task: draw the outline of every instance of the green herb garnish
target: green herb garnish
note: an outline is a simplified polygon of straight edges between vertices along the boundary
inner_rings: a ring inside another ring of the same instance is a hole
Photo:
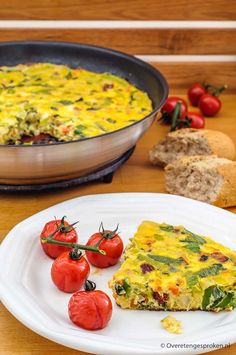
[[[7,91],[7,93],[11,94],[15,93],[15,90],[13,88],[9,88]]]
[[[105,98],[104,100],[104,104],[107,105],[113,104],[111,103],[113,102],[111,98]]]
[[[95,124],[98,128],[104,132],[108,132],[107,131],[99,122],[95,122]]]
[[[224,270],[224,267],[220,264],[215,264],[211,266],[206,268],[203,268],[198,271],[191,274],[187,274],[186,276],[187,282],[189,286],[193,286],[197,284],[200,276],[201,279],[209,276],[215,276],[219,274],[220,272],[220,271]]]
[[[131,287],[128,281],[128,278],[125,278],[123,282],[123,287],[127,296],[130,294],[131,288]]]
[[[44,94],[48,95],[51,94],[51,91],[47,89],[40,89],[42,90],[34,91],[35,94]]]
[[[165,239],[164,238],[163,236],[158,234],[154,234],[155,239],[160,241]]]
[[[119,284],[116,284],[115,286],[115,290],[118,295],[120,296],[121,295],[125,295],[126,293],[126,292],[123,286]]]
[[[117,121],[111,118],[107,118],[106,121],[110,123],[115,124]]]
[[[74,133],[81,136],[85,136],[84,135],[83,131],[86,129],[86,126],[85,126],[81,124],[81,125],[76,126],[76,128],[74,132]]]
[[[179,265],[183,263],[184,261],[184,260],[179,258],[177,259],[172,258],[167,256],[155,255],[148,254],[148,257],[154,260],[164,264],[171,265]]]
[[[224,267],[220,264],[214,264],[214,265],[207,268],[204,268],[195,273],[198,276],[202,278],[210,276],[214,276],[219,274],[220,272],[220,271],[224,270]]]
[[[204,244],[206,243],[205,239],[204,239],[200,236],[192,232],[187,230],[188,229],[184,229],[184,230],[180,232],[183,234],[185,234],[191,237],[191,240],[195,240],[194,241],[200,244]]]
[[[195,253],[200,253],[201,251],[200,246],[206,243],[206,241],[200,236],[187,230],[188,229],[185,229],[180,233],[188,236],[184,239],[179,241],[187,244],[184,246],[189,250]]]
[[[217,308],[224,308],[229,305],[230,305],[234,298],[234,293],[232,292],[228,292],[224,298],[223,296],[220,300],[216,300],[218,301],[213,303],[212,307]],[[233,307],[233,304],[232,305]]]
[[[207,306],[210,305],[210,299],[214,288],[218,286],[211,286],[206,289],[205,290],[202,302],[202,306],[203,310],[206,310]]]
[[[169,232],[174,232],[175,228],[174,226],[170,225],[166,225],[168,224],[164,225],[161,225],[160,228],[161,230]]]
[[[203,298],[202,303],[202,309],[205,310],[210,309],[208,308],[219,309],[225,308],[228,306],[236,307],[235,306],[233,302],[234,298],[234,293],[225,291],[220,287],[216,285],[213,285],[205,289]]]
[[[71,79],[72,77],[72,73],[69,71],[65,77],[67,80]]]
[[[191,275],[186,275],[186,278],[188,286],[191,287],[195,286],[198,282],[198,276],[194,274],[189,274]]]
[[[59,103],[61,103],[63,105],[69,105],[73,104],[73,102],[69,100],[60,100]]]
[[[135,95],[137,92],[138,91],[134,91],[130,93],[130,103],[131,103],[136,100]]]
[[[182,242],[186,243],[185,247],[187,247],[185,248],[195,253],[200,253],[201,250],[200,247],[199,243],[196,242],[190,239],[187,238],[183,240],[179,240]]]

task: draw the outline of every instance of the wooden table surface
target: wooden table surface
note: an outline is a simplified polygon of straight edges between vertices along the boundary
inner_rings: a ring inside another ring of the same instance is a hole
[[[23,193],[0,193],[0,240],[3,240],[7,233],[15,224],[39,211],[62,201],[83,195],[92,194],[116,192],[165,192],[164,185],[163,171],[161,169],[151,166],[148,159],[148,150],[162,137],[167,133],[168,127],[160,126],[156,121],[151,128],[139,142],[133,155],[127,163],[115,173],[112,184],[96,183],[92,183],[77,187],[49,192]],[[40,355],[45,352],[48,355],[70,355],[74,354],[81,355],[86,353],[73,350],[57,344],[42,337],[29,330],[13,317],[3,305],[0,305],[0,355]],[[223,106],[221,111],[217,117],[207,119],[206,128],[217,129],[229,134],[236,143],[236,95],[222,95]],[[236,344],[228,348],[215,351],[213,355],[223,355],[236,354]],[[236,214],[236,207],[228,209]]]

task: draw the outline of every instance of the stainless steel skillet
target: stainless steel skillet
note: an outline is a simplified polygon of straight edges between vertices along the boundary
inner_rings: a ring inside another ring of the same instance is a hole
[[[152,123],[156,114],[166,100],[168,93],[168,86],[166,80],[160,72],[150,65],[132,56],[109,49],[90,45],[62,42],[36,41],[32,42],[25,41],[21,42],[0,42],[0,64],[9,66],[21,63],[42,62],[48,62],[67,65],[71,67],[81,67],[96,72],[110,72],[126,79],[143,91],[147,92],[153,103],[153,111],[141,120],[119,130],[94,137],[81,139],[77,141],[52,143],[54,144],[24,145],[17,146],[11,145],[0,145],[0,184],[35,184],[66,180],[93,172],[110,162],[116,159],[136,144],[139,139]]]

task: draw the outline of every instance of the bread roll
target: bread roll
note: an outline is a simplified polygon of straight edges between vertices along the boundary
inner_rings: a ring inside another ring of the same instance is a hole
[[[210,156],[196,156],[184,157],[169,164],[165,168],[166,189],[170,193],[183,196],[219,206],[220,207],[228,207],[236,205],[236,162],[223,158],[212,155]]]
[[[225,158],[233,160],[235,157],[235,147],[233,142],[230,137],[223,133],[218,131],[211,130],[187,128],[168,133],[166,137],[160,141],[157,145],[152,148],[150,152],[150,161],[155,165],[164,166],[184,156],[205,155],[216,155],[219,157]]]

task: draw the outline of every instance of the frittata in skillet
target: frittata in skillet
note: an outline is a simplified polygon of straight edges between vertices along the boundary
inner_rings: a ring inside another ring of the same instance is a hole
[[[137,232],[126,249],[124,262],[109,284],[118,305],[123,308],[136,309],[163,310],[195,310],[214,311],[231,310],[236,307],[236,252],[208,238],[195,234],[181,226],[173,226],[166,224],[160,224],[145,220],[139,227]]]
[[[152,111],[152,104],[147,94],[138,89],[126,80],[110,73],[94,73],[81,68],[73,69],[66,66],[47,63],[35,63],[37,64],[25,65],[21,64],[13,67],[0,67],[0,144],[32,144],[30,137],[38,136],[49,141],[69,141],[76,140],[86,137],[91,137],[117,130],[143,118]]]

